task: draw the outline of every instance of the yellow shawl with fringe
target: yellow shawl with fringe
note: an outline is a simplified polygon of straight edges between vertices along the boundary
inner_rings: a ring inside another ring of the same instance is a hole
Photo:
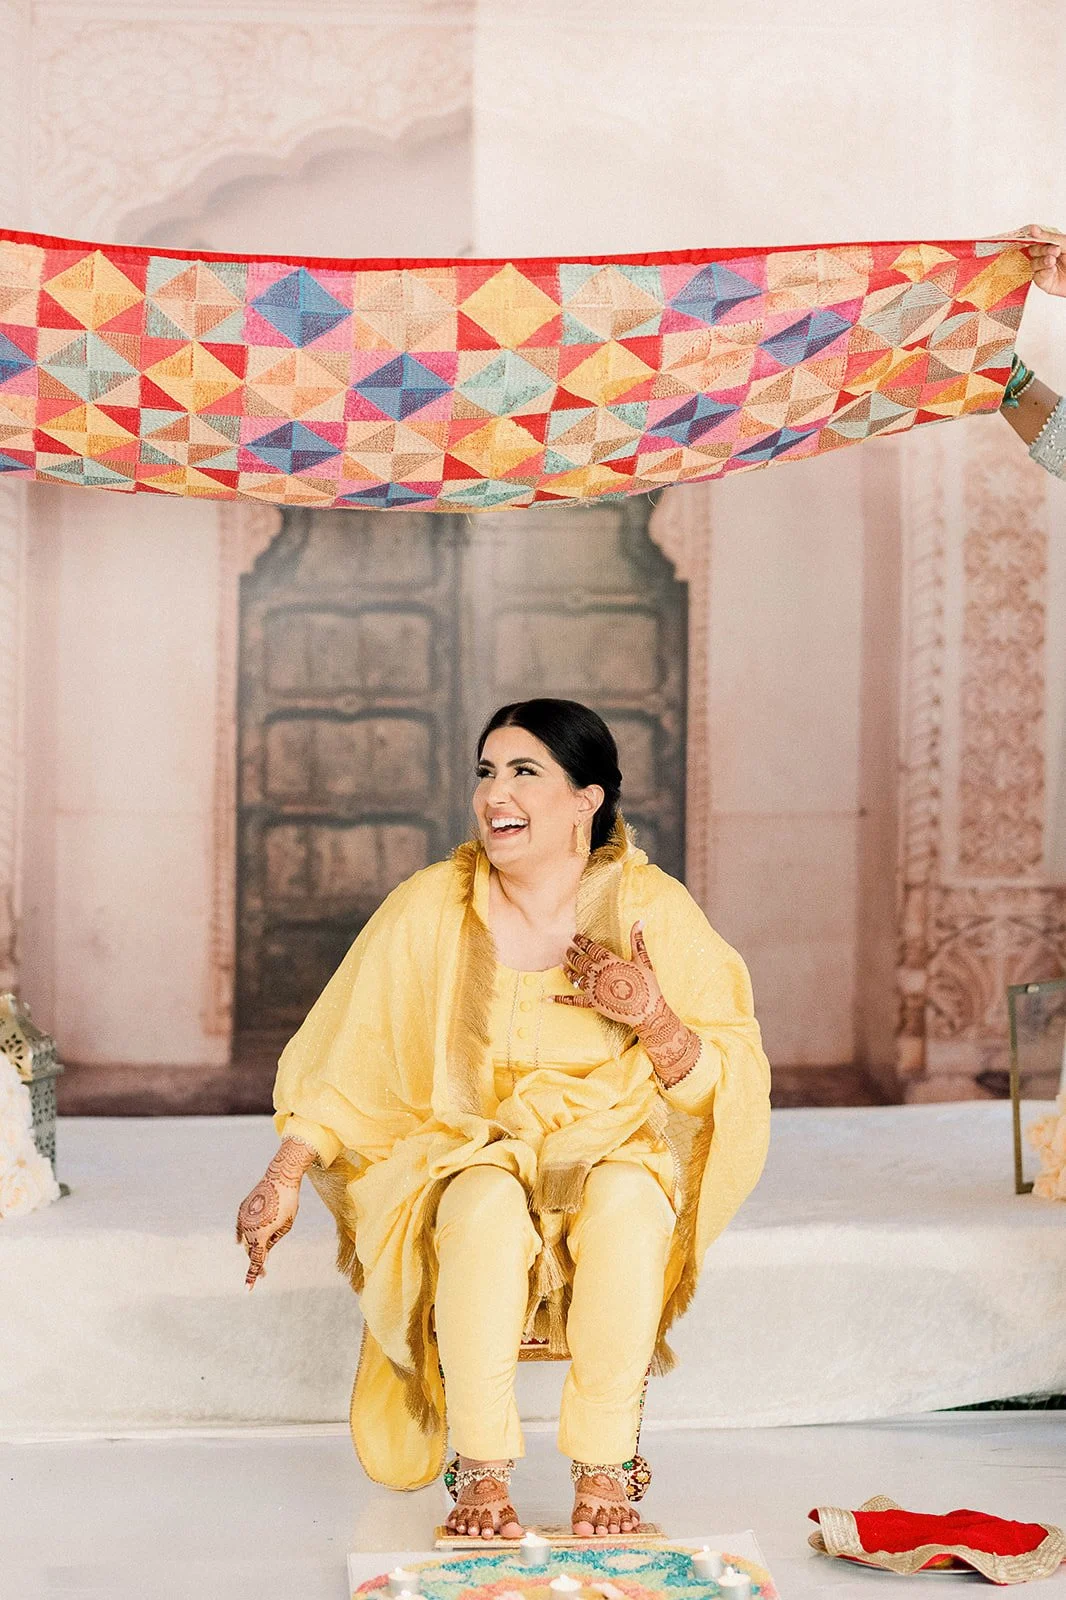
[[[666,1280],[655,1367],[669,1370],[668,1328],[691,1300],[704,1251],[756,1184],[765,1158],[769,1125],[769,1076],[743,961],[714,931],[682,885],[651,864],[622,826],[588,861],[578,897],[578,927],[628,957],[630,928],[641,918],[647,948],[666,1000],[704,1042],[698,1067],[674,1089],[663,1091],[641,1046],[622,1026],[612,1025],[616,1053],[589,1076],[595,1107],[545,1137],[538,1153],[496,1120],[488,1025],[496,978],[495,948],[487,925],[489,864],[478,842],[400,884],[366,926],[281,1057],[274,1096],[278,1133],[304,1138],[319,1152],[310,1176],[338,1222],[339,1266],[360,1295],[366,1330],[351,1405],[351,1430],[359,1458],[371,1478],[396,1488],[420,1489],[442,1471],[446,1444],[445,1403],[431,1324],[435,1282],[434,1222],[442,1187],[459,1171],[476,1164],[497,1164],[525,1185],[544,1243],[531,1280],[529,1328],[562,1354],[568,1290],[566,1253],[557,1249],[563,1215],[579,1208],[587,1171],[638,1133],[666,1139],[676,1159],[678,1224]]]

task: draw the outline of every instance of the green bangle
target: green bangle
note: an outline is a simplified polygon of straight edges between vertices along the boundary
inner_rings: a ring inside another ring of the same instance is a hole
[[[1012,358],[1011,370],[1005,386],[1001,408],[1017,408],[1020,397],[1035,379],[1035,372],[1026,365],[1015,353]]]

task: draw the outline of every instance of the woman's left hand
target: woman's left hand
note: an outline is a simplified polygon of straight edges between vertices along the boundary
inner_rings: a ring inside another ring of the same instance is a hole
[[[661,991],[644,943],[641,922],[636,922],[631,931],[631,959],[627,960],[584,934],[577,933],[567,951],[565,961],[566,974],[581,993],[554,997],[558,1003],[594,1009],[610,1019],[624,1024],[637,1031],[659,1011],[662,1000]]]
[[[566,973],[581,993],[553,997],[557,1003],[593,1009],[612,1020],[624,1024],[638,1035],[658,1078],[665,1087],[673,1087],[693,1069],[703,1049],[699,1035],[680,1020],[663,997],[643,940],[642,923],[638,921],[631,930],[631,959],[627,960],[585,935],[577,933],[566,953]]]

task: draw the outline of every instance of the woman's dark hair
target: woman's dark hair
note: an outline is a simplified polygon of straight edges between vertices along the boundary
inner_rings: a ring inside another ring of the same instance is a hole
[[[520,727],[538,739],[562,768],[575,790],[598,784],[604,790],[604,801],[594,815],[591,833],[591,849],[596,850],[610,839],[616,822],[622,781],[615,740],[607,725],[598,714],[583,704],[566,699],[538,698],[503,706],[496,711],[482,730],[477,746],[477,757],[480,762],[486,740],[491,733],[500,727]]]

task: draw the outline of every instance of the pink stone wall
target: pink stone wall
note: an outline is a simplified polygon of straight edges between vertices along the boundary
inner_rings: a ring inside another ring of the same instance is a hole
[[[235,10],[204,0],[146,10],[137,0],[52,6],[0,0],[0,24],[20,55],[6,112],[29,153],[0,191],[9,223],[53,232],[297,253],[565,252],[977,233],[1057,211],[1053,151],[1066,135],[1066,38],[1053,0],[1034,0],[1005,27],[1002,0],[902,0],[887,10],[836,0],[740,0],[726,9],[688,0],[658,10],[603,0],[484,0],[476,10],[460,0],[404,0],[343,16],[281,0]],[[750,959],[771,1055],[782,1066],[860,1064],[917,1099],[970,1092],[1003,1061],[1002,985],[1010,975],[1045,976],[1065,960],[1066,495],[1036,477],[1002,423],[993,418],[729,481],[700,500],[705,533],[689,647],[701,684],[689,754],[701,893],[712,918]],[[70,1060],[206,1064],[226,1057],[232,893],[232,662],[236,572],[221,533],[257,548],[270,532],[197,504],[37,487],[0,505],[0,908],[0,955]],[[1004,681],[984,638],[1007,613],[1033,710],[1018,721],[980,708],[983,685]],[[1023,347],[1065,388],[1064,319],[1039,302],[1027,314]],[[1001,556],[1022,572],[1020,603],[1000,607],[984,576]],[[980,763],[989,740],[1037,777],[1002,787]],[[139,115],[130,73],[153,83]]]

